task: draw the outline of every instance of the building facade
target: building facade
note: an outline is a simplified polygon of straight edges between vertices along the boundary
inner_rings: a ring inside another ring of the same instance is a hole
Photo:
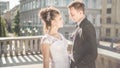
[[[42,30],[42,24],[38,16],[38,13],[42,6],[44,6],[44,0],[20,0],[20,18],[21,32],[22,35],[30,34],[32,31],[33,28],[35,33],[36,31],[37,36],[38,35],[42,32],[41,28]]]
[[[9,1],[0,1],[0,15],[4,15],[2,14],[9,10]]]
[[[43,34],[43,25],[40,19],[38,14],[41,8],[47,7],[50,6],[56,6],[56,8],[58,8],[61,12],[62,13],[65,24],[64,28],[60,29],[60,32],[64,34],[65,36],[65,34],[68,35],[68,33],[72,32],[74,29],[71,31],[72,30],[68,31],[70,30],[65,30],[65,28],[69,28],[67,29],[71,28],[71,26],[69,27],[70,23],[72,25],[72,24],[69,20],[69,18],[67,8],[66,6],[71,2],[71,0],[67,1],[69,0],[20,0],[20,16],[21,30],[21,34],[26,34],[25,32],[29,33],[29,34],[31,33],[35,35],[39,35]],[[72,28],[74,28],[74,26],[72,26]]]
[[[120,18],[120,7],[119,9],[120,5],[119,2],[120,4],[120,0],[102,0],[102,8],[103,6],[102,11],[102,21],[101,26],[102,24],[101,29],[101,39],[104,40],[110,40],[108,41],[112,40],[116,41],[114,40],[120,40],[120,20],[119,22]]]
[[[42,25],[43,25],[40,20],[38,16],[38,13],[40,9],[46,7],[50,6],[54,6],[58,8],[61,12],[64,20],[64,27],[59,30],[67,39],[69,39],[69,35],[74,31],[75,27],[75,25],[69,18],[67,6],[72,0],[20,0],[20,14],[21,30],[22,33],[22,30],[27,30],[30,34],[30,31],[31,33],[30,28],[32,29],[33,28],[37,30],[36,32],[39,32],[35,35],[39,35],[42,34]],[[84,4],[85,2],[86,8],[86,15],[90,21],[94,24],[95,28],[96,28],[97,38],[99,38],[100,34],[99,36],[100,32],[99,34],[100,30],[100,21],[101,9],[100,11],[101,7],[101,0],[83,0]],[[24,31],[23,32],[24,34]]]

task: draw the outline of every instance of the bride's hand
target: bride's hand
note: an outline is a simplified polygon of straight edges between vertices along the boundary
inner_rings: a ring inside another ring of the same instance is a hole
[[[71,54],[72,47],[73,46],[69,44],[67,48],[68,54]]]

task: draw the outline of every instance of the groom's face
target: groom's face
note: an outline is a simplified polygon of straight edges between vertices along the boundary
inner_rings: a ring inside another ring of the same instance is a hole
[[[73,7],[69,8],[68,12],[69,10],[69,15],[71,19],[75,22],[79,22],[80,16],[80,12]]]

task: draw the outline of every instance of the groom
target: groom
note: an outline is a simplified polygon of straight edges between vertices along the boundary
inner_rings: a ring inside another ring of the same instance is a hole
[[[76,30],[74,31],[76,31],[74,36],[74,40],[73,49],[71,57],[71,63],[70,68],[95,68],[95,62],[97,55],[97,49],[96,38],[96,34],[95,29],[94,27],[86,17],[85,14],[85,7],[83,3],[78,1],[75,1],[71,3],[68,7],[69,12],[70,16],[72,19],[77,25]]]

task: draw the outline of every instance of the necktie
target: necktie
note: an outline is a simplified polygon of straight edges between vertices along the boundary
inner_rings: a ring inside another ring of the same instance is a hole
[[[79,25],[74,26],[77,28],[78,26]]]

